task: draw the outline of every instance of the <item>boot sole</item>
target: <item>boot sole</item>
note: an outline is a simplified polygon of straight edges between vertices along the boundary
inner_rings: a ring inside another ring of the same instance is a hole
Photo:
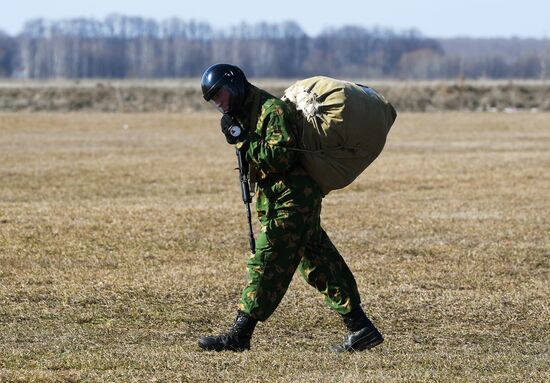
[[[220,352],[224,351],[239,352],[250,350],[250,347],[245,346],[241,347],[230,346],[222,345],[211,345],[206,343],[204,339],[200,339],[198,343],[199,347],[203,350],[208,351],[213,351]]]
[[[343,352],[353,352],[366,350],[371,349],[380,344],[384,341],[383,335],[379,333],[377,329],[372,331],[348,346],[344,345],[340,345],[334,346],[331,349],[332,352],[340,353]]]
[[[349,351],[353,352],[354,351],[359,351],[368,350],[373,348],[380,344],[384,341],[384,339],[381,334],[378,334],[380,335],[373,339],[369,339],[369,337],[365,337],[365,338],[359,340],[353,344],[349,350]]]

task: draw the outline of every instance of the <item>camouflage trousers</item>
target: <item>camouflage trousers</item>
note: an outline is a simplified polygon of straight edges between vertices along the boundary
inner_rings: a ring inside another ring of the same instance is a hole
[[[305,193],[302,189],[298,198],[288,189],[278,196],[270,195],[274,189],[259,190],[256,205],[261,226],[255,254],[248,259],[247,268],[249,281],[242,293],[238,308],[258,320],[264,321],[274,312],[284,295],[297,268],[307,283],[314,287],[322,294],[327,305],[339,313],[344,314],[348,313],[360,304],[360,298],[354,276],[320,224],[321,203],[322,197],[317,188],[305,188]]]

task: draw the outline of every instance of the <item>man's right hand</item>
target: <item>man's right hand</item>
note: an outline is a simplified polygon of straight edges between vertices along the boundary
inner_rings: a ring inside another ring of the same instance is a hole
[[[220,123],[222,133],[226,136],[226,141],[230,144],[235,144],[243,139],[245,135],[245,132],[241,125],[232,117],[227,114],[223,114]]]

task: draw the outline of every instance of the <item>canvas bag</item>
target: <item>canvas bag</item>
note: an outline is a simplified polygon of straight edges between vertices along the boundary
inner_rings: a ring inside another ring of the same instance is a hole
[[[372,89],[361,85],[320,76],[298,81],[284,91],[283,99],[295,114],[298,140],[299,144],[300,160],[304,168],[320,187],[324,196],[331,191],[345,187],[358,177],[377,157],[384,147],[387,135],[396,117],[395,109],[384,97]]]

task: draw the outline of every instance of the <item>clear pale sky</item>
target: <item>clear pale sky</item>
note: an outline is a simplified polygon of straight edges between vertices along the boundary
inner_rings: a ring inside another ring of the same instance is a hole
[[[193,19],[210,23],[213,27],[221,28],[237,24],[243,21],[253,23],[261,21],[274,22],[294,20],[310,35],[315,35],[325,28],[346,25],[356,25],[369,28],[374,26],[389,27],[398,31],[415,28],[428,37],[453,37],[460,36],[483,37],[528,37],[545,38],[550,36],[550,0],[499,1],[495,0],[457,0],[453,1],[437,0],[354,1],[348,0],[325,1],[285,0],[228,1],[214,0],[203,1],[167,0],[101,0],[89,1],[67,0],[4,0],[0,13],[0,29],[13,35],[20,31],[25,21],[35,18],[58,19],[81,17],[91,17],[102,19],[111,13],[148,17],[160,20],[174,16],[187,20]]]

